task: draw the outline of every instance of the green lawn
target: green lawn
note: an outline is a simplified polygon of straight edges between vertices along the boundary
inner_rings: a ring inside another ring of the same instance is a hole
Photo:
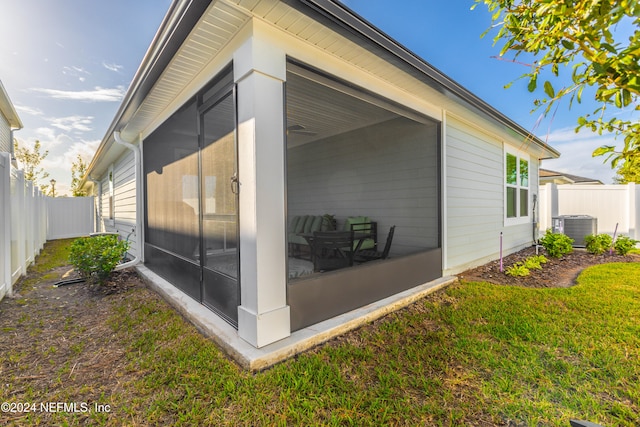
[[[452,425],[569,426],[569,418],[587,419],[608,426],[640,426],[640,283],[640,263],[599,265],[584,271],[576,287],[565,289],[533,289],[499,286],[483,283],[459,283],[339,339],[259,373],[243,372],[161,300],[147,297],[145,289],[133,290],[125,301],[113,309],[108,321],[114,337],[127,351],[126,381],[101,401],[110,405],[112,412],[91,414],[92,425],[359,425]],[[74,414],[55,414],[54,422],[76,424],[87,420]],[[82,400],[82,396],[69,389],[69,399]],[[46,390],[32,399],[47,399]]]

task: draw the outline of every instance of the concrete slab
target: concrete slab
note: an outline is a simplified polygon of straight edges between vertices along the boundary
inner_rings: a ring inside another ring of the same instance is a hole
[[[201,333],[214,341],[232,358],[245,369],[259,371],[307,350],[331,339],[409,305],[427,295],[454,283],[458,279],[451,276],[440,278],[368,305],[294,332],[288,337],[272,344],[260,348],[256,348],[238,336],[237,330],[205,307],[153,272],[142,264],[135,267],[149,287],[157,292],[184,317],[192,323]]]

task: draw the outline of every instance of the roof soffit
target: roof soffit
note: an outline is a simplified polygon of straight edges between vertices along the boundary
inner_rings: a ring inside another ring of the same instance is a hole
[[[23,125],[1,81],[0,82],[0,112],[5,118],[12,129],[22,129]]]

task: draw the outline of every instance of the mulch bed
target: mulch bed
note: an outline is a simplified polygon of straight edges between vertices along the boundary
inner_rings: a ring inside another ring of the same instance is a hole
[[[509,285],[536,288],[565,287],[573,286],[578,275],[586,268],[593,265],[616,262],[640,262],[640,255],[630,255],[624,256],[606,253],[602,255],[593,255],[580,248],[575,248],[573,252],[560,258],[553,258],[547,255],[543,247],[538,247],[538,253],[546,256],[548,261],[541,270],[531,270],[530,276],[518,277],[512,277],[500,271],[500,260],[496,260],[476,268],[470,269],[458,275],[459,280],[470,281],[482,281],[502,285]],[[530,247],[503,258],[503,267],[505,268],[536,254],[536,247]]]
[[[125,346],[115,338],[110,319],[119,305],[131,298],[133,290],[138,298],[159,298],[147,288],[134,270],[125,270],[114,273],[109,282],[101,286],[88,284],[84,282],[55,287],[57,282],[75,277],[69,271],[71,267],[60,267],[42,274],[31,272],[17,283],[12,297],[5,297],[0,304],[0,375],[3,379],[0,385],[0,398],[6,402],[28,402],[33,400],[32,396],[39,396],[38,401],[42,401],[43,392],[47,397],[46,401],[79,401],[99,403],[108,402],[110,394],[139,375],[129,369]],[[0,413],[0,425],[29,425],[29,413]],[[78,395],[67,395],[69,390],[76,390]]]

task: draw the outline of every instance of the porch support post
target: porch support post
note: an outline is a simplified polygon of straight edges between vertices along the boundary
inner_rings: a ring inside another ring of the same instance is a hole
[[[241,304],[238,308],[238,332],[240,337],[258,348],[290,336],[290,314],[286,299],[286,253],[284,135],[284,103],[283,86],[286,76],[286,54],[261,40],[255,33],[234,53],[234,79],[237,84],[238,136],[238,168],[240,188],[239,196]]]

